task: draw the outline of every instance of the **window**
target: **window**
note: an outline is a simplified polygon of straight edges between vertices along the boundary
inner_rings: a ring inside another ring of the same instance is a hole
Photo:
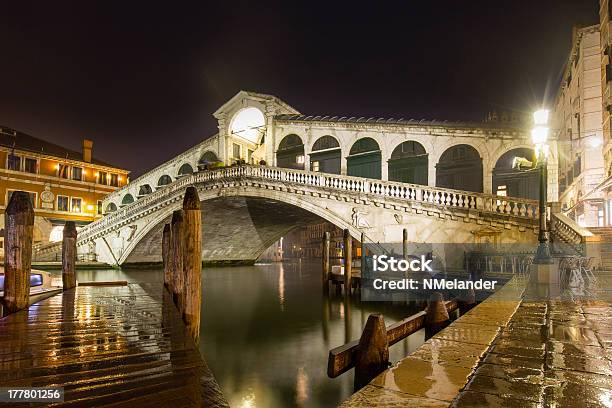
[[[97,183],[100,184],[107,184],[107,173],[105,172],[99,172],[97,178]]]
[[[20,171],[21,169],[21,158],[12,154],[8,154],[7,165],[7,169],[11,170]]]
[[[103,211],[102,202],[103,201],[99,200],[97,202],[97,213],[98,215],[102,215]]]
[[[37,172],[37,160],[32,158],[25,158],[24,161],[24,171],[29,173],[36,174]]]
[[[65,165],[59,165],[58,173],[58,177],[66,179],[70,178],[69,177],[69,166]]]
[[[118,175],[116,174],[111,174],[110,177],[110,185],[114,187],[118,187]]]
[[[82,179],[83,169],[79,167],[72,167],[72,179],[75,180],[82,181]]]
[[[73,197],[71,200],[71,211],[74,212],[81,212],[82,208],[82,199],[80,198]]]
[[[320,162],[318,161],[313,161],[312,164],[312,171],[316,172],[320,171]]]
[[[57,210],[60,211],[69,211],[69,198],[66,196],[57,195]]]
[[[234,143],[233,146],[233,158],[238,159],[240,159],[241,146],[237,144]]]
[[[247,160],[248,163],[253,164],[253,155],[254,151],[250,149],[248,149],[248,153]]]
[[[37,193],[33,192],[28,192],[33,208],[36,208],[37,198]],[[12,194],[17,190],[7,190],[7,195],[6,204],[8,207],[8,203],[9,203],[12,196]]]

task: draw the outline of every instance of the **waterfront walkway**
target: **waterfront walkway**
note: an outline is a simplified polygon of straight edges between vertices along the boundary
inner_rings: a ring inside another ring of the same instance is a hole
[[[183,406],[227,407],[226,403],[215,380],[193,341],[188,335],[181,319],[170,297],[160,284],[130,284],[126,286],[94,287],[79,287],[36,303],[29,308],[0,319],[0,382],[1,386],[44,387],[56,386],[65,388],[65,402],[53,406],[87,407],[110,406],[116,407]]]
[[[545,301],[531,300],[526,282],[514,279],[510,283],[425,343],[411,355],[401,360],[343,403],[342,408],[385,406],[456,407],[612,407],[612,320],[612,303],[605,301]]]

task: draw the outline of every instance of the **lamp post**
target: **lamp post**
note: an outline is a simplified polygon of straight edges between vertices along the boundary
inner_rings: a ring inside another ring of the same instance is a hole
[[[547,126],[548,122],[549,111],[544,109],[534,112],[534,122],[535,126],[532,130],[532,140],[535,146],[537,161],[537,167],[539,170],[539,231],[538,239],[539,243],[536,255],[533,262],[536,264],[549,264],[553,263],[550,250],[549,235],[547,227],[547,160],[549,152],[548,137],[549,130]]]

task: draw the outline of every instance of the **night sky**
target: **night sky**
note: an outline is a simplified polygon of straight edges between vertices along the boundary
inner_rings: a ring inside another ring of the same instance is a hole
[[[217,132],[212,112],[241,89],[274,94],[303,113],[351,116],[371,116],[480,121],[490,109],[526,111],[554,96],[571,43],[572,26],[598,23],[598,0],[465,0],[427,1],[407,0],[358,2],[218,1],[188,6],[173,1],[155,5],[151,2],[3,2],[0,29],[0,124],[79,151],[83,137],[94,139],[94,156],[132,171],[132,178]]]

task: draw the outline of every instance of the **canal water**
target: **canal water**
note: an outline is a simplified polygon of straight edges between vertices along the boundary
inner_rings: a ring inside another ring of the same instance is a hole
[[[203,272],[203,299],[200,349],[223,391],[231,407],[245,408],[254,407],[334,407],[353,392],[353,370],[334,379],[328,378],[326,373],[329,350],[352,340],[358,339],[370,313],[383,312],[387,326],[414,313],[409,307],[379,302],[360,303],[358,297],[347,302],[343,296],[323,297],[321,287],[320,261],[264,264],[239,267],[205,268]],[[78,279],[82,281],[126,280],[130,282],[162,281],[162,269],[134,269],[110,270],[78,271]],[[424,332],[419,332],[390,348],[391,361],[397,361],[420,346],[424,340]]]

